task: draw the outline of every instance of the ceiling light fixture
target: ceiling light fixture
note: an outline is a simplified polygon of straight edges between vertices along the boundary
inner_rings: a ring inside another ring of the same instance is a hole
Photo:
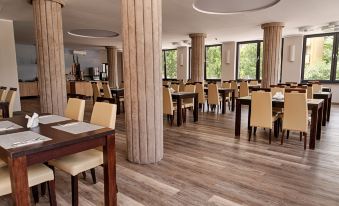
[[[91,29],[75,29],[77,30],[72,30],[68,32],[68,34],[74,36],[78,37],[91,38],[111,38],[119,36],[119,34],[115,32],[107,30]]]
[[[210,14],[224,15],[233,14],[237,14],[246,12],[250,12],[257,11],[265,9],[272,7],[281,1],[282,0],[250,0],[252,1],[244,0],[207,0],[209,1],[203,0],[194,0],[193,7],[196,10],[203,13]]]
[[[298,28],[299,32],[305,33],[310,32],[311,32],[317,29],[317,27],[313,26],[303,26]]]
[[[324,32],[334,32],[339,31],[339,21],[335,22],[331,22],[327,25],[321,27],[321,30]]]

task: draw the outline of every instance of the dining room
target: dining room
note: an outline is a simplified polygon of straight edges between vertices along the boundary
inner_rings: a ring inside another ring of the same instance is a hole
[[[0,0],[0,205],[70,205],[75,206],[118,205],[125,206],[168,205],[223,205],[279,205],[336,206],[339,201],[339,59],[339,15],[337,11],[339,4],[336,0],[254,0],[103,0],[99,1],[81,0]]]

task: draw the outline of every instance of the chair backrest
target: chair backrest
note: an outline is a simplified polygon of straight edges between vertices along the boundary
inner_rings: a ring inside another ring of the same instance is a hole
[[[307,97],[306,93],[286,93],[285,95],[284,102],[284,112],[283,125],[283,129],[300,131],[303,132],[307,132],[308,124],[308,114],[307,101]]]
[[[184,92],[191,92],[195,93],[196,92],[196,88],[195,84],[186,84],[185,87]],[[186,104],[189,104],[194,102],[194,98],[187,98],[182,101]]]
[[[117,105],[115,104],[111,104],[104,102],[96,102],[94,105],[92,113],[90,122],[93,124],[99,125],[105,127],[112,128],[110,129],[115,129],[116,119]]]
[[[96,82],[92,82],[92,86],[93,94],[94,102],[96,102],[97,98],[102,96],[101,95],[101,94],[99,86]]]
[[[235,92],[233,93],[235,93],[235,97],[239,97],[239,94],[238,85],[236,81],[231,81],[231,89],[234,89]]]
[[[1,87],[0,90],[0,101],[5,101],[7,93],[7,88],[5,87]]]
[[[253,91],[252,94],[251,106],[251,110],[250,125],[253,127],[259,127],[268,128],[272,129],[272,96],[271,92],[255,91]]]
[[[222,88],[225,88],[230,89],[231,87],[231,83],[229,82],[223,82],[222,84]]]
[[[322,85],[318,84],[312,84],[313,92],[316,93],[322,92]]]
[[[298,88],[286,88],[285,91],[285,93],[305,93],[306,94],[307,93],[306,89]]]
[[[313,93],[313,87],[312,86],[308,86],[307,89],[307,98],[309,99],[313,99],[313,95],[314,91]]]
[[[205,102],[205,98],[204,85],[201,83],[196,83],[195,86],[196,87],[196,91],[198,94],[198,100],[199,104],[204,104]]]
[[[163,113],[169,115],[173,115],[173,111],[174,109],[173,105],[172,96],[169,88],[165,87],[163,87]]]
[[[243,81],[241,82],[240,83],[240,89],[239,96],[242,97],[249,96],[249,89],[248,82]]]
[[[211,83],[209,84],[208,85],[208,104],[220,105],[219,104],[219,95],[218,88],[217,84]]]
[[[14,102],[16,97],[16,89],[14,90],[15,89],[11,89],[7,92],[5,100],[7,102],[9,102],[9,117],[13,117],[14,106]]]
[[[285,88],[283,87],[271,87],[271,92],[273,97],[276,93],[281,92],[284,96],[285,90]]]
[[[79,121],[83,121],[85,108],[85,100],[78,99],[74,98],[69,98],[66,108],[65,113],[65,117],[75,120]]]
[[[258,85],[259,83],[259,81],[257,80],[250,80],[249,83],[249,85]]]
[[[179,92],[179,84],[173,84],[172,82],[171,87],[175,92]]]
[[[111,90],[109,84],[110,83],[104,82],[102,84],[104,95],[105,98],[112,98]]]

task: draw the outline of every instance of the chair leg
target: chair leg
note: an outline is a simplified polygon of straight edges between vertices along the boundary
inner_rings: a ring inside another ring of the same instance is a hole
[[[252,131],[252,127],[250,127],[249,132],[249,136],[248,141],[251,141]]]
[[[72,194],[72,206],[78,206],[78,177],[77,175],[75,176],[71,176]]]
[[[95,168],[93,168],[89,171],[91,171],[92,181],[93,179],[93,184],[96,184],[97,182],[96,177]]]
[[[86,172],[82,172],[83,179],[86,180],[87,177]]]
[[[56,206],[57,204],[56,199],[55,184],[55,180],[51,180],[53,181],[50,181],[47,183],[48,187],[49,197],[50,205],[52,206]]]
[[[307,134],[308,133],[304,132],[304,150],[306,150],[307,146]]]
[[[257,127],[254,127],[254,131],[253,134],[256,135],[257,129]]]
[[[46,194],[46,183],[42,183],[41,185],[40,183],[41,189],[41,196],[45,196]]]
[[[34,201],[35,204],[39,203],[39,194],[38,185],[34,186],[31,188]]]
[[[269,144],[271,144],[271,139],[272,133],[272,129],[270,129],[269,132]]]
[[[287,139],[289,139],[290,130],[287,130]]]
[[[300,133],[300,141],[302,141],[302,137],[303,133],[301,131]]]
[[[281,143],[282,146],[283,144],[284,138],[285,130],[282,130]]]
[[[175,115],[170,115],[170,122],[171,126],[173,126],[174,116]]]

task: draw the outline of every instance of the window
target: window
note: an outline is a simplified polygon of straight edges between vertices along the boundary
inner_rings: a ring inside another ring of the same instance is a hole
[[[261,41],[251,41],[249,42],[239,42],[237,45],[237,71],[236,69],[237,75],[237,79],[257,79],[257,80],[261,79],[262,75],[262,70],[263,48],[263,42]]]
[[[162,54],[163,62],[162,67],[163,65],[162,72],[163,76],[162,74],[163,79],[177,79],[177,51],[176,49],[173,49],[169,50],[163,50]]]
[[[338,49],[339,45],[339,33],[331,33],[329,34],[320,34],[305,36],[304,39],[303,62],[302,71],[302,81],[314,80],[318,80],[324,82],[339,82],[339,64],[338,57],[339,53]]]
[[[205,79],[208,80],[217,80],[221,79],[221,66],[222,46],[220,45],[213,45],[209,46],[206,46],[205,49]]]

